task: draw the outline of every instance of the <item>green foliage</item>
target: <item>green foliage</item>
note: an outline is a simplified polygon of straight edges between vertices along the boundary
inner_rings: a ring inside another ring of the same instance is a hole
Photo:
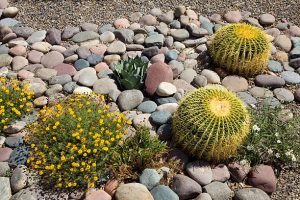
[[[117,151],[112,152],[111,163],[111,167],[114,174],[120,179],[124,179],[128,178],[133,179],[137,178],[139,172],[146,168],[153,168],[161,166],[168,166],[168,163],[160,163],[160,160],[163,155],[168,152],[167,144],[164,142],[159,140],[158,136],[151,136],[149,129],[144,127],[139,127],[134,136],[129,138],[124,141],[123,145],[121,145],[115,150]]]
[[[37,171],[42,176],[42,180],[46,180],[47,185],[61,188],[82,187],[94,187],[107,171],[107,163],[110,158],[110,152],[113,152],[117,145],[123,143],[122,139],[126,134],[125,126],[132,123],[124,115],[117,112],[110,112],[108,107],[104,101],[104,96],[92,95],[88,96],[84,95],[73,95],[52,107],[42,109],[40,113],[40,118],[37,124],[33,124],[28,129],[29,134],[26,138],[26,141],[32,150],[27,161],[29,168]]]
[[[256,165],[262,163],[266,164],[279,165],[288,165],[290,166],[299,165],[300,151],[300,125],[299,116],[294,116],[293,119],[285,120],[281,120],[287,117],[286,113],[281,113],[284,111],[279,108],[271,109],[273,108],[261,108],[263,109],[253,110],[252,115],[253,126],[250,134],[245,142],[241,147],[237,156],[238,160],[245,159],[251,162],[252,165]]]
[[[204,157],[209,160],[224,160],[235,154],[238,148],[249,133],[250,117],[244,103],[232,92],[223,87],[215,85],[208,85],[207,87],[201,88],[190,93],[182,99],[176,112],[173,118],[173,135],[174,141],[192,156],[200,158]]]
[[[247,76],[252,76],[256,74],[260,73],[266,68],[270,54],[271,50],[271,44],[267,36],[263,31],[256,27],[246,24],[242,24],[239,23],[227,25],[219,29],[209,45],[209,52],[215,64],[222,67],[231,72]]]
[[[136,89],[140,89],[143,87],[144,83],[145,76],[148,65],[148,62],[143,61],[140,57],[136,57],[134,58],[130,58],[121,61],[116,65],[114,73],[120,86],[124,88],[125,90]]]

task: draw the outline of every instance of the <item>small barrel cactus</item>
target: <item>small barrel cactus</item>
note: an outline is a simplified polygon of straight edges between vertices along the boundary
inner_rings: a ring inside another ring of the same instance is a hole
[[[240,74],[238,75],[252,76],[261,72],[266,68],[271,51],[271,44],[267,36],[268,35],[258,28],[250,25],[241,23],[227,25],[219,29],[210,42],[209,47],[209,52],[211,56],[214,63],[219,66],[224,68],[230,72]]]
[[[238,148],[242,143],[250,131],[250,117],[244,103],[232,92],[221,86],[215,85],[208,85],[207,87],[201,88],[190,93],[182,99],[178,109],[174,115],[173,120],[173,135],[175,143],[183,148],[188,153],[192,156],[209,160],[224,160],[235,154]]]

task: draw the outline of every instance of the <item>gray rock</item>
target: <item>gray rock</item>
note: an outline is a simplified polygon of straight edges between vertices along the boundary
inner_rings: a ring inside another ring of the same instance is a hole
[[[173,192],[168,186],[161,185],[154,187],[151,191],[152,197],[153,195],[154,200],[179,200],[179,198],[176,193]]]
[[[182,79],[186,81],[187,83],[191,83],[197,75],[197,73],[194,69],[188,68],[181,72],[180,77],[180,79]]]
[[[98,94],[108,94],[112,91],[114,90],[118,90],[117,86],[114,81],[115,80],[113,80],[109,78],[101,78],[103,79],[99,79],[94,83],[93,88],[94,92]]]
[[[36,197],[34,189],[33,191],[29,191],[33,189],[29,188],[25,188],[27,189],[23,189],[21,190],[17,193],[12,196],[10,200],[39,200]]]
[[[11,18],[3,18],[5,19],[1,19],[0,22],[0,26],[4,26],[5,28],[5,26],[9,27],[13,27],[21,24],[21,22]]]
[[[145,168],[139,178],[139,182],[147,187],[148,190],[152,190],[151,189],[159,184],[161,178],[157,171],[154,169],[150,169],[146,168],[146,170]]]
[[[273,97],[273,92],[266,88],[260,87],[256,87],[256,86],[250,89],[249,90],[250,94],[255,97],[258,98],[264,98]]]
[[[160,111],[155,111],[157,112],[153,112],[150,117],[150,119],[154,124],[159,125],[165,124],[170,122],[171,118],[172,117],[170,112]]]
[[[181,28],[181,24],[178,20],[174,20],[169,24],[171,28],[180,29]]]
[[[145,48],[142,53],[144,55],[148,58],[151,58],[159,53],[159,48],[156,46],[152,46],[154,47]]]
[[[282,49],[287,52],[289,52],[290,51],[292,47],[292,43],[290,39],[291,38],[289,38],[285,35],[280,35],[276,37],[274,41],[275,44]]]
[[[90,66],[89,62],[83,59],[78,59],[80,60],[77,60],[74,64],[75,69],[78,71],[79,71]]]
[[[164,36],[162,34],[158,34],[156,35],[152,35],[148,36],[145,40],[145,43],[146,47],[156,46],[161,47],[163,45],[164,41]]]
[[[122,92],[121,93],[118,98],[118,105],[121,111],[131,110],[139,106],[142,102],[144,98],[143,94],[141,91],[133,89],[134,90],[126,90]]]
[[[5,142],[5,143],[8,147],[15,148],[23,144],[24,140],[23,137],[19,136],[15,136],[11,137],[6,137]]]
[[[202,193],[194,199],[192,200],[212,200],[211,196],[207,193]]]
[[[99,28],[98,32],[101,34],[107,31],[109,31],[113,32],[115,29],[112,24],[107,24],[103,25],[103,26]]]
[[[90,57],[91,53],[89,49],[90,48],[84,47],[80,47],[76,49],[77,55],[78,53],[79,58],[84,59],[86,59],[89,55]]]
[[[192,39],[184,40],[182,43],[187,47],[193,47],[197,46],[201,44],[203,44],[207,42],[207,38],[203,37],[203,38],[196,39]]]
[[[56,51],[52,51],[44,55],[41,59],[41,64],[47,68],[53,68],[57,65],[63,63],[64,59],[64,57],[60,52]]]
[[[57,93],[61,92],[63,89],[62,85],[58,84],[54,84],[56,85],[53,85],[48,89],[47,90],[45,93],[45,95],[49,97],[52,96]]]
[[[52,76],[48,81],[50,85],[61,84],[59,85],[64,85],[72,81],[72,79],[70,75],[68,74],[65,74],[57,76]]]
[[[142,102],[137,108],[137,110],[138,110],[145,113],[151,113],[155,111],[157,107],[157,104],[155,102],[151,101],[144,101],[146,102]]]
[[[196,88],[203,87],[207,85],[207,78],[205,76],[201,75],[197,75],[192,82],[192,85],[196,87]]]
[[[157,16],[161,22],[163,22],[167,24],[171,23],[174,19],[174,15],[173,11],[169,11],[168,13],[159,15],[160,16]]]
[[[275,17],[272,15],[268,13],[264,14],[262,14],[259,18],[260,23],[263,25],[272,25],[275,21]]]
[[[123,42],[119,41],[115,41],[109,45],[107,49],[107,53],[112,54],[121,54],[125,52],[126,50],[126,46]]]
[[[9,66],[13,60],[13,59],[10,55],[6,54],[0,54],[0,66]]]
[[[101,36],[97,33],[92,31],[82,31],[84,32],[80,32],[76,34],[72,37],[72,41],[77,43],[84,42],[90,40],[98,39]]]
[[[230,174],[228,168],[227,169],[226,165],[221,164],[212,169],[213,179],[215,181],[224,182],[228,180],[229,180],[230,176]]]
[[[103,33],[100,35],[100,40],[105,43],[109,43],[115,40],[115,37],[114,33],[110,31],[107,31]]]
[[[244,188],[239,190],[235,193],[234,200],[269,200],[271,199],[268,194],[267,194],[263,191],[261,189],[255,188]]]
[[[212,171],[210,166],[207,162],[203,161],[195,161],[187,164],[186,169],[186,170],[190,177],[200,184],[201,185],[205,185],[210,184],[213,178],[212,175]]]
[[[263,100],[263,105],[266,106],[273,108],[278,107],[281,105],[280,101],[274,97],[270,97]]]
[[[15,167],[19,165],[25,165],[26,162],[29,154],[29,148],[24,146],[20,146],[20,147],[15,148],[10,156],[9,160],[8,162],[11,167]]]
[[[184,175],[178,174],[173,177],[172,190],[178,195],[180,199],[184,200],[194,198],[198,196],[198,195],[202,193],[202,189],[200,185],[197,182],[190,178]]]
[[[43,80],[47,81],[52,77],[57,75],[57,71],[54,69],[44,68],[40,68],[42,69],[38,69],[35,74],[36,74],[37,77],[42,79]]]
[[[10,182],[9,178],[5,177],[0,177],[0,183],[1,181],[0,188],[0,194],[1,200],[10,200],[11,196],[12,196],[11,191]]]
[[[284,79],[287,84],[299,84],[300,82],[300,75],[297,73],[290,71],[285,71],[281,73],[281,77]]]
[[[221,82],[219,75],[215,72],[211,70],[205,69],[201,72],[201,75],[205,76],[207,79],[207,83],[217,84]]]
[[[295,59],[290,59],[290,63],[289,61],[290,66],[296,69],[300,68],[300,58],[293,58]]]
[[[285,85],[285,80],[282,78],[276,76],[270,75],[258,75],[257,77],[256,75],[255,81],[256,85],[263,87],[267,87],[276,88],[281,87]]]
[[[96,65],[101,62],[102,62],[104,57],[102,55],[92,54],[87,58],[87,60],[90,64],[91,65]]]
[[[238,92],[237,94],[242,101],[247,105],[254,105],[258,103],[256,99],[251,95],[246,92]]]
[[[156,27],[157,31],[162,34],[162,35],[167,36],[169,32],[169,28],[168,25],[162,22],[159,22],[161,23],[157,26]]]
[[[46,41],[50,43],[52,45],[59,45],[61,42],[61,31],[55,28],[52,28],[47,31]]]
[[[119,29],[117,30],[116,30],[112,33],[114,33],[116,38],[125,43],[132,43],[134,39],[134,32],[132,30],[128,29]]]
[[[177,78],[182,72],[184,69],[184,65],[180,62],[176,60],[173,60],[168,63],[168,64],[171,68],[173,72],[173,78]]]
[[[30,27],[12,27],[13,32],[16,33],[17,36],[26,39],[34,32],[34,29]]]
[[[280,62],[272,60],[270,60],[268,64],[268,69],[273,72],[281,72],[283,71],[283,67]]]
[[[63,90],[70,94],[72,94],[74,90],[78,87],[80,87],[75,83],[77,82],[70,82],[66,83],[63,87]]]
[[[142,34],[136,34],[134,37],[134,43],[139,44],[144,44],[145,38],[146,37]]]
[[[178,41],[182,41],[189,38],[189,36],[190,36],[188,31],[184,29],[177,29],[171,32],[171,36],[176,40]]]
[[[228,183],[214,182],[213,182],[203,187],[204,191],[208,193],[212,198],[214,200],[226,200],[230,199],[233,195],[233,191],[231,191],[227,184]]]
[[[296,46],[296,47],[292,49],[290,53],[290,57],[293,59],[294,58],[299,58],[300,56],[300,46]]]
[[[82,24],[81,23],[81,27],[83,31],[90,31],[97,32],[98,26],[97,24],[89,23],[86,22]]]
[[[286,102],[290,102],[294,100],[294,96],[292,92],[291,91],[284,88],[277,88],[275,89],[274,90],[274,94],[276,98],[280,101],[284,103]]]
[[[0,162],[0,177],[4,177],[7,176],[10,171],[10,166],[9,168],[8,162]],[[0,193],[1,195],[1,191]]]
[[[228,89],[234,92],[239,92],[246,91],[248,88],[248,83],[246,79],[242,77],[238,76],[226,76],[222,81],[222,85]]]
[[[23,165],[19,165],[13,170],[11,178],[10,177],[11,187],[13,192],[17,192],[24,188],[25,187],[27,183],[28,175],[27,167]]]
[[[64,29],[62,33],[62,36],[61,36],[63,40],[66,40],[71,38],[76,34],[80,32],[80,28],[79,27],[75,27],[68,25],[64,28]]]
[[[32,35],[28,37],[27,41],[29,44],[33,44],[34,43],[43,41],[46,37],[46,33],[48,33],[44,30],[40,31],[37,31],[33,33],[32,34]]]
[[[209,35],[212,35],[214,31],[213,32],[214,24],[212,24],[212,23],[205,20],[206,21],[202,21],[200,27],[206,29],[207,30]]]
[[[97,77],[96,72],[92,67],[91,70],[87,70],[80,74],[78,82],[82,85],[85,86],[89,87],[93,86],[95,82],[98,78]]]

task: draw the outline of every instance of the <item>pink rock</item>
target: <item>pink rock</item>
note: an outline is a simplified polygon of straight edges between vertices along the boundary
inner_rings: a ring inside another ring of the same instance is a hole
[[[156,24],[157,22],[156,18],[152,15],[148,14],[149,15],[144,15],[142,18],[141,16],[140,23],[141,24],[149,26],[152,26]]]
[[[104,61],[109,65],[114,62],[121,60],[121,59],[120,55],[107,55],[104,57]]]
[[[31,72],[23,69],[18,72],[18,77],[23,80],[25,79],[29,79],[34,77],[34,73]]]
[[[160,53],[164,54],[168,52],[170,50],[166,47],[162,47],[159,49],[159,53]]]
[[[64,57],[60,52],[56,51],[52,51],[42,56],[41,60],[41,64],[42,64],[47,68],[53,68],[57,65],[63,63],[64,59]]]
[[[110,69],[109,68],[109,66],[104,62],[100,62],[102,63],[97,64],[95,67],[96,72],[98,73],[102,71]]]
[[[120,29],[124,28],[128,28],[130,25],[129,21],[125,18],[122,18],[115,20],[114,24],[115,28]]]
[[[158,54],[152,57],[150,61],[153,65],[153,63],[161,62],[165,62],[165,55],[161,53],[162,54]]]
[[[186,54],[182,52],[181,52],[178,56],[177,60],[181,62],[185,61],[186,58]]]
[[[28,60],[25,58],[21,56],[15,56],[12,61],[12,68],[14,71],[18,71],[25,67],[27,64],[28,66]]]
[[[197,13],[196,15],[195,11],[189,9],[185,11],[187,12],[186,13],[189,18],[193,20],[197,20],[198,18]]]
[[[136,23],[134,23],[130,25],[129,29],[134,30],[139,29],[141,27],[140,24]]]
[[[145,82],[146,91],[149,95],[153,95],[155,92],[158,86],[161,82],[172,82],[173,78],[173,74],[172,70],[170,66],[166,64],[161,62],[158,62],[153,64],[148,68],[147,72],[147,76]]]
[[[196,20],[194,20],[194,19],[189,22],[193,24],[194,24],[198,27],[200,27],[200,21]]]
[[[8,7],[9,4],[7,0],[0,0],[0,9],[4,9]]]
[[[14,56],[24,56],[26,53],[26,48],[24,46],[18,45],[14,47],[13,46],[10,50],[9,48],[9,53]]]
[[[34,50],[33,50],[29,52],[27,57],[30,63],[37,64],[39,64],[41,61],[41,59],[44,54],[41,52]]]
[[[236,23],[242,20],[242,16],[240,12],[241,11],[231,11],[227,12],[224,16],[225,20],[230,23]]]
[[[260,189],[268,193],[272,193],[275,192],[276,188],[276,185],[277,181],[273,170],[271,166],[264,165],[260,165],[256,167],[248,174],[248,176],[247,183],[252,186]]]
[[[11,148],[3,147],[5,148],[0,148],[0,162],[3,162],[8,161],[10,156],[13,151]]]
[[[66,64],[62,63],[57,65],[53,68],[57,71],[57,75],[69,74],[70,76],[74,76],[76,74],[77,70],[72,65],[68,64]]]
[[[107,49],[107,46],[103,44],[99,44],[95,46],[90,48],[91,53],[99,55],[104,55]]]
[[[85,199],[88,200],[110,200],[113,198],[103,190],[97,190],[95,191],[94,191],[88,194],[87,195]]]
[[[213,170],[212,168],[213,180],[216,181],[223,182],[227,181],[230,177],[230,174],[228,168],[224,165],[221,164],[221,165],[216,166]]]

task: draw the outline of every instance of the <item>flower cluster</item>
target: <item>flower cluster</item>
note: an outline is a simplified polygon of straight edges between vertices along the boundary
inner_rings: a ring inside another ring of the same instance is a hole
[[[8,125],[14,121],[19,119],[24,115],[32,110],[32,105],[31,101],[33,96],[33,93],[29,90],[27,85],[23,85],[17,80],[8,80],[8,79],[4,77],[0,77],[0,131],[7,128]]]
[[[103,176],[107,169],[106,162],[110,157],[110,152],[120,144],[122,144],[122,139],[126,133],[126,126],[131,123],[122,113],[114,112],[109,112],[109,108],[105,103],[103,96],[93,95],[88,96],[84,95],[76,95],[68,98],[52,107],[42,109],[40,113],[40,118],[37,124],[29,128],[30,133],[26,139],[32,150],[27,161],[28,165],[35,170],[48,181],[54,183],[56,187],[62,188],[79,187],[94,187],[98,180]]]

